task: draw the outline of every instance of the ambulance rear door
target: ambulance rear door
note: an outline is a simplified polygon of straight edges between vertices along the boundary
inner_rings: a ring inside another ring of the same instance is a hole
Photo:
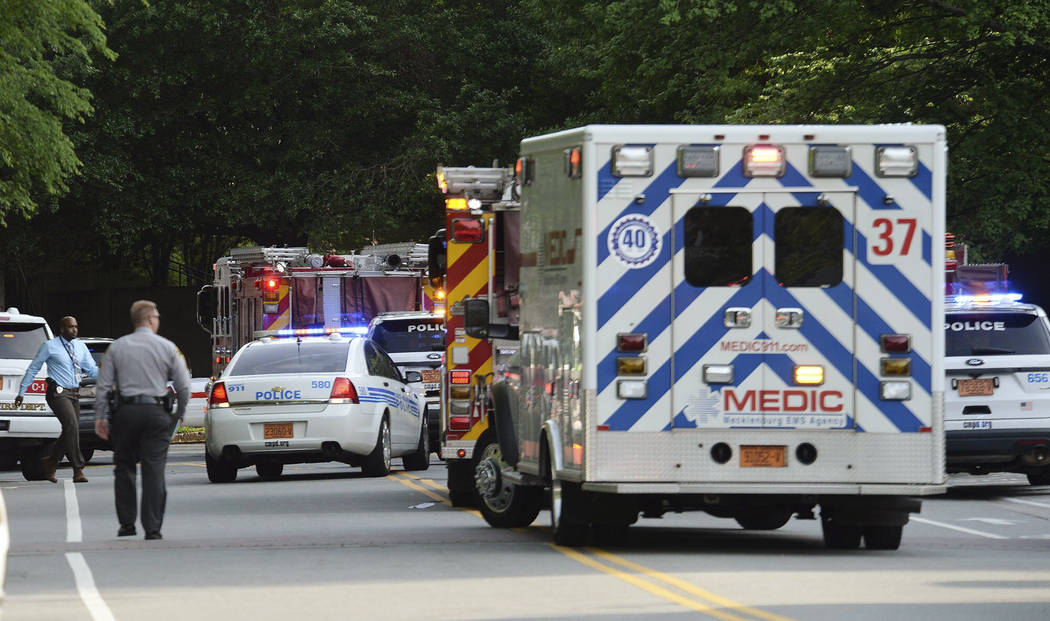
[[[853,429],[855,420],[855,373],[853,265],[855,195],[850,191],[782,191],[733,189],[673,193],[673,403],[672,428]]]

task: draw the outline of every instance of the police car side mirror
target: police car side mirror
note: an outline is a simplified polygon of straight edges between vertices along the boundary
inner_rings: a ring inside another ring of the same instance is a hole
[[[422,383],[422,376],[421,372],[417,371],[406,371],[404,374],[405,383]]]

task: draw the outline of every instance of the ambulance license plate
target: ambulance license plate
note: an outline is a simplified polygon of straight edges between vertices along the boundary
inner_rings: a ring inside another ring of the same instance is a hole
[[[293,438],[293,423],[268,423],[264,425],[264,439],[268,439]]]
[[[989,396],[993,394],[994,390],[994,379],[990,378],[984,378],[980,379],[962,379],[958,380],[957,388],[959,396]]]
[[[786,467],[786,446],[780,445],[741,445],[740,463],[741,467]]]
[[[436,383],[440,382],[441,378],[441,373],[439,369],[427,369],[421,371],[422,379],[422,383]]]

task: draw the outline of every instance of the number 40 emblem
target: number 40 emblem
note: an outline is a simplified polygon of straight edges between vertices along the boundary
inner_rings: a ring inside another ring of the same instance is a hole
[[[659,255],[661,243],[660,233],[647,216],[636,214],[620,217],[611,227],[607,242],[610,253],[620,262],[630,268],[635,269],[645,267],[653,263]]]

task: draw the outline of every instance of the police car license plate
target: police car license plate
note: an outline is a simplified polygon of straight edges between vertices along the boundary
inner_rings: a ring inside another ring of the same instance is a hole
[[[293,423],[268,423],[264,425],[264,439],[293,438]]]
[[[993,394],[994,390],[994,380],[991,378],[984,378],[980,379],[962,379],[958,380],[957,388],[959,396],[989,396]]]
[[[786,467],[786,446],[780,445],[741,445],[740,463],[741,467]]]
[[[440,382],[441,374],[439,369],[427,369],[421,371],[422,379],[422,383],[436,383]]]

